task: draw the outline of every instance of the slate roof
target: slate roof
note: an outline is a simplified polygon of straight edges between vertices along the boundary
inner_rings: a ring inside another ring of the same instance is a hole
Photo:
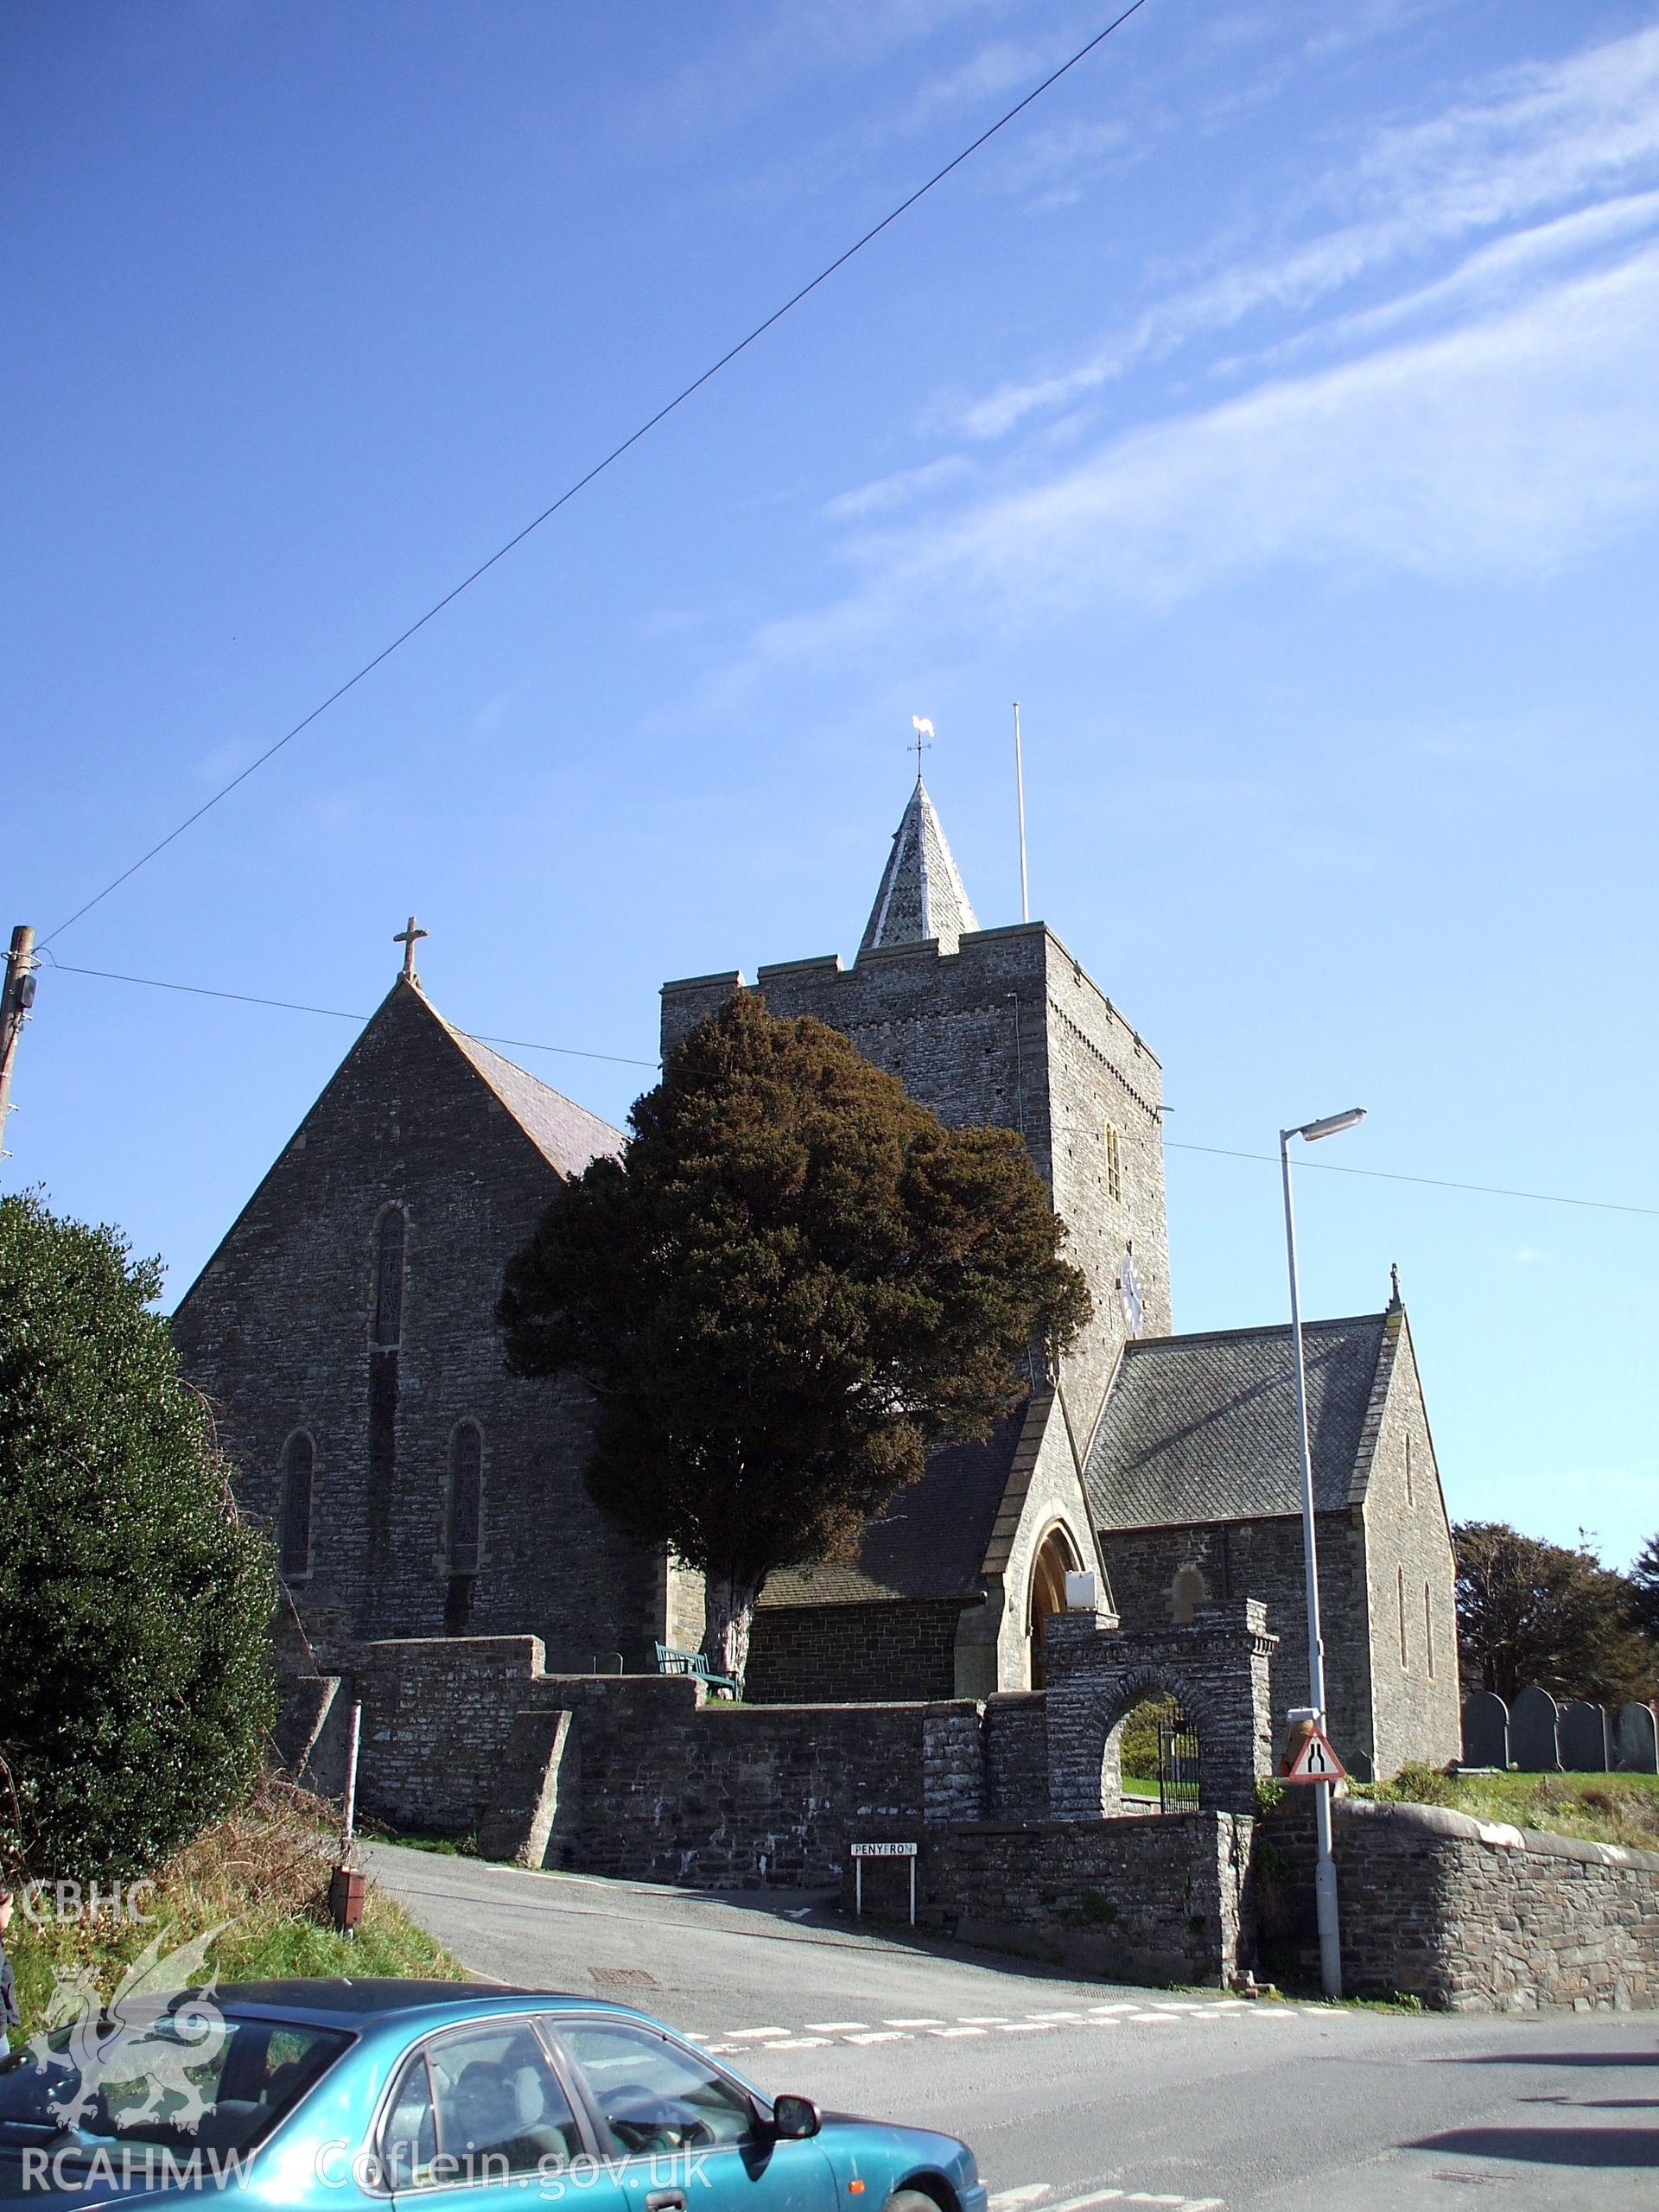
[[[982,1590],[981,1570],[1008,1479],[1027,1410],[1023,1403],[982,1443],[941,1446],[930,1455],[923,1476],[899,1493],[884,1516],[866,1527],[856,1559],[787,1570],[771,1576],[760,1602],[762,1607],[838,1605],[905,1599],[969,1597]]]
[[[860,948],[860,955],[880,948],[938,939],[943,952],[956,953],[960,935],[979,927],[933,804],[919,776],[899,827]]]
[[[626,1142],[624,1134],[446,1020],[432,1008],[435,1018],[542,1154],[563,1176],[577,1176],[593,1160],[603,1156],[620,1157]]]
[[[1282,1325],[1136,1341],[1128,1345],[1085,1461],[1084,1481],[1096,1525],[1105,1531],[1300,1514],[1300,1467],[1289,1328]],[[1361,1444],[1390,1315],[1386,1313],[1304,1325],[1316,1510],[1341,1510],[1361,1500],[1369,1463]]]

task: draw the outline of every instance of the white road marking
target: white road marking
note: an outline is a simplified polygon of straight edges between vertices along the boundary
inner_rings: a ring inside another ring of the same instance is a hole
[[[910,2029],[934,2028],[943,2026],[945,2022],[936,2015],[915,2018],[889,2018],[885,2024],[890,2027]]]
[[[1076,2010],[1046,2011],[1028,2012],[1026,2017],[1027,2020],[1051,2022],[1077,2022],[1082,2020],[1086,2015]]]
[[[769,2025],[724,2031],[729,2040],[755,2040],[788,2036],[791,2031],[789,2028],[780,2025]]]
[[[972,2024],[964,2024],[952,2027],[942,2026],[928,2030],[929,2033],[937,2038],[944,2039],[983,2036],[989,2031],[986,2027]]]
[[[1001,2032],[1009,2033],[1047,2031],[1054,2024],[1049,2021],[1028,2021],[1003,2023]]]
[[[1135,2203],[1179,2208],[1179,2212],[1225,2212],[1225,2201],[1218,2197],[1192,2199],[1175,2194],[1125,2190],[1120,2188],[1104,2188],[1065,2199],[1053,2206],[1042,2206],[1042,2212],[1095,2212],[1095,2208],[1115,2203]],[[988,2199],[988,2212],[1025,2212],[1047,2193],[1047,2185],[1033,2184],[997,2192]]]
[[[849,2033],[868,2029],[871,2024],[861,2020],[804,2024],[808,2031],[826,2034]]]
[[[877,2031],[849,2035],[845,2040],[856,2045],[868,2045],[914,2039],[908,2032],[892,2031]]]
[[[830,2038],[821,2037],[802,2036],[766,2043],[760,2047],[766,2051],[789,2051],[823,2048],[828,2047]]]
[[[1007,2024],[1009,2016],[977,2015],[974,2016],[956,2016],[962,2024],[986,2026]]]

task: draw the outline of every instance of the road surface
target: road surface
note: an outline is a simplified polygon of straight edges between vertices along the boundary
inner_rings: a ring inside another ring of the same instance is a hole
[[[726,2056],[768,2091],[799,2090],[827,2107],[943,2127],[973,2144],[997,2212],[1104,2212],[1116,2204],[1162,2204],[1174,2212],[1615,2212],[1659,2206],[1659,2016],[1642,2013],[1449,2018],[1073,1981],[1016,1961],[841,1919],[804,1897],[736,1897],[519,1870],[373,1844],[366,1855],[374,1878],[475,1974],[508,1982],[594,1994],[640,2005]]]

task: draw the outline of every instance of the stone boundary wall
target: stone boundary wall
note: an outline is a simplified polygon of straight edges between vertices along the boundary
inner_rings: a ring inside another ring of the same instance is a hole
[[[977,1818],[985,1808],[980,1708],[970,1700],[856,1706],[739,1706],[712,1700],[690,1677],[549,1675],[536,1637],[392,1641],[355,1647],[352,1671],[327,1700],[330,1720],[342,1726],[354,1698],[363,1702],[358,1802],[365,1815],[415,1833],[478,1836],[492,1856],[616,1876],[713,1886],[828,1885],[838,1881],[849,1827],[860,1821],[897,1820],[912,1824]],[[296,1695],[291,1732],[300,1739],[325,1692]],[[315,1753],[308,1775],[322,1779]]]
[[[1357,1996],[1412,1993],[1432,2009],[1530,2011],[1549,2005],[1604,2011],[1659,2005],[1659,1854],[1485,1822],[1446,1808],[1339,1798],[1335,1807],[1334,1840],[1345,1989]],[[1307,1979],[1317,1980],[1317,1938],[1313,1929],[1313,1808],[1281,1806],[1257,1826],[1256,1887],[1261,1947],[1268,1969],[1288,1951]]]
[[[1221,1812],[1069,1822],[971,1822],[921,1829],[917,1871],[918,1923],[965,1942],[1017,1952],[1084,1975],[1147,1983],[1224,1985],[1249,1950],[1252,1929],[1249,1885],[1253,1820]],[[889,1915],[907,1911],[908,1862],[870,1859],[864,1866],[865,1909]],[[854,1885],[850,1866],[842,1879],[843,1905],[852,1910]],[[871,1836],[898,1837],[897,1827],[865,1830]]]

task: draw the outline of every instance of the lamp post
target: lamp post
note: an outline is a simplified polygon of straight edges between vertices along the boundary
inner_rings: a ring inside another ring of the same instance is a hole
[[[1365,1110],[1357,1108],[1280,1132],[1294,1357],[1302,1475],[1302,1510],[1309,1675],[1309,1702],[1321,1731],[1326,1728],[1325,1688],[1319,1586],[1313,1473],[1299,1288],[1289,1145],[1294,1136],[1309,1143],[1348,1130],[1363,1119]],[[1328,1998],[1342,1995],[1340,1941],[1329,1782],[1314,1783],[1317,1847],[1316,1902],[1322,1989]]]

